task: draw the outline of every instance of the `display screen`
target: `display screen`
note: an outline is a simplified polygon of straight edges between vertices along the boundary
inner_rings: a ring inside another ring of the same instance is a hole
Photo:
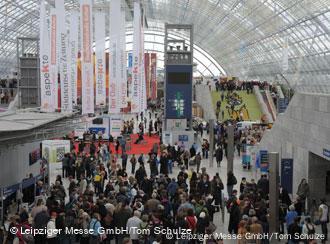
[[[168,72],[167,75],[168,76],[167,79],[170,84],[189,84],[191,79],[190,75],[192,74],[188,72]]]

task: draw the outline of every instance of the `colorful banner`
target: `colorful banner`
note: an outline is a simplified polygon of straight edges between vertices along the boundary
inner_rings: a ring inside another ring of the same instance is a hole
[[[140,102],[140,97],[142,96],[141,91],[141,66],[140,68],[141,60],[141,43],[140,45],[141,39],[141,15],[140,2],[138,1],[134,1],[134,7],[133,30],[133,60],[132,83],[132,99],[131,112],[134,113],[138,113],[141,111]]]
[[[128,93],[128,97],[131,98],[132,96],[132,75],[133,59],[133,55],[132,53],[128,53],[128,62],[127,77]]]
[[[118,44],[120,54],[119,57],[120,58],[119,63],[120,83],[120,87],[119,91],[120,97],[120,108],[126,108],[127,106],[127,82],[126,61],[126,26],[125,9],[125,5],[123,0],[122,3],[120,14],[121,15],[120,20],[119,27],[120,25],[120,33],[119,46]]]
[[[92,50],[92,31],[93,33],[92,24],[92,0],[81,0],[80,3],[81,9],[80,13],[81,15],[80,19],[81,23],[81,38],[82,60],[81,64],[82,74],[81,73],[82,81],[82,114],[94,113],[94,86],[93,77],[94,71],[93,73]]]
[[[46,16],[46,12],[44,0],[41,0],[40,11],[40,75],[41,97],[41,112],[55,112],[54,101],[54,91],[53,84],[50,77],[50,47],[48,25],[49,22]]]
[[[70,79],[72,94],[73,104],[77,105],[77,68],[78,52],[78,48],[79,30],[78,32],[79,26],[79,14],[76,10],[71,12],[70,21],[70,26],[69,45],[69,49],[70,75]]]
[[[120,101],[119,97],[120,89],[120,47],[119,49],[120,41],[120,24],[117,22],[121,20],[121,0],[112,0],[110,3],[110,43],[109,47],[110,53],[110,62],[109,60],[110,68],[110,72],[109,95],[109,114],[115,114],[120,112]]]
[[[151,95],[150,82],[150,55],[149,53],[145,53],[144,56],[145,72],[146,89],[146,95],[148,99],[149,99]]]
[[[50,64],[50,75],[51,83],[53,84],[54,104],[55,109],[59,109],[58,88],[58,77],[57,56],[57,19],[56,12],[54,8],[51,8],[50,13]]]
[[[150,75],[151,85],[150,83],[151,89],[151,99],[153,100],[157,99],[157,54],[155,53],[151,53],[150,58]]]
[[[102,12],[99,12],[95,13],[95,42],[96,40],[95,48],[96,60],[95,65],[96,87],[96,105],[106,105],[106,76],[105,71],[106,73],[105,60],[105,14]]]
[[[141,25],[140,32],[140,39],[141,37],[140,43],[141,47],[140,50],[141,64],[140,62],[141,69],[140,67],[141,75],[141,90],[142,88],[140,100],[141,102],[141,111],[145,111],[147,108],[147,103],[146,84],[145,63],[144,48],[144,12],[142,11]]]
[[[68,57],[69,50],[68,47],[68,34],[66,28],[65,11],[64,0],[56,0],[55,4],[57,16],[58,31],[59,49],[59,58],[60,70],[61,92],[61,112],[68,113],[72,113],[72,100],[71,81],[69,80]]]

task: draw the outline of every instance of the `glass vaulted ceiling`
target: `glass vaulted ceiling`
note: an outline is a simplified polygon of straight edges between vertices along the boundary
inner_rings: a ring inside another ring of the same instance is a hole
[[[163,29],[163,23],[177,23],[194,24],[194,43],[204,52],[211,54],[212,58],[207,60],[218,69],[218,62],[228,75],[239,76],[244,79],[277,80],[287,80],[291,86],[303,91],[322,92],[330,93],[330,0],[144,0],[149,29],[149,33],[160,33]],[[38,31],[39,0],[1,0],[0,5],[0,73],[7,71],[16,64],[9,61],[15,59],[16,49],[16,37],[37,35]],[[282,59],[283,47],[287,38],[289,49],[289,68],[285,73],[282,69]],[[97,8],[106,8],[109,0],[93,0]],[[68,9],[78,7],[78,0],[66,0]],[[130,15],[133,0],[126,0],[128,9],[128,15]],[[55,0],[46,0],[53,6]]]

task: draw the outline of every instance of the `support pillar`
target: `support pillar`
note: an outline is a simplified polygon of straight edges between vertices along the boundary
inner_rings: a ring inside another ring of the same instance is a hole
[[[214,157],[214,123],[215,123],[214,119],[210,119],[209,122],[209,140],[210,144],[209,157],[209,167],[211,168],[213,167]]]
[[[279,202],[278,197],[279,199],[279,193],[278,189],[279,185],[279,153],[275,152],[270,152],[269,155],[269,207],[270,211],[269,224],[269,232],[272,233],[278,233],[279,231]]]
[[[234,154],[234,129],[233,125],[229,125],[227,128],[227,163],[227,172],[231,171],[233,172]]]

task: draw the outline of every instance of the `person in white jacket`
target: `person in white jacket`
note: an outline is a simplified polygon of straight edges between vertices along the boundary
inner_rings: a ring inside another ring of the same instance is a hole
[[[58,243],[57,238],[57,231],[55,222],[56,220],[57,214],[56,212],[52,212],[51,215],[51,217],[47,224],[47,243],[50,244],[56,244]]]

